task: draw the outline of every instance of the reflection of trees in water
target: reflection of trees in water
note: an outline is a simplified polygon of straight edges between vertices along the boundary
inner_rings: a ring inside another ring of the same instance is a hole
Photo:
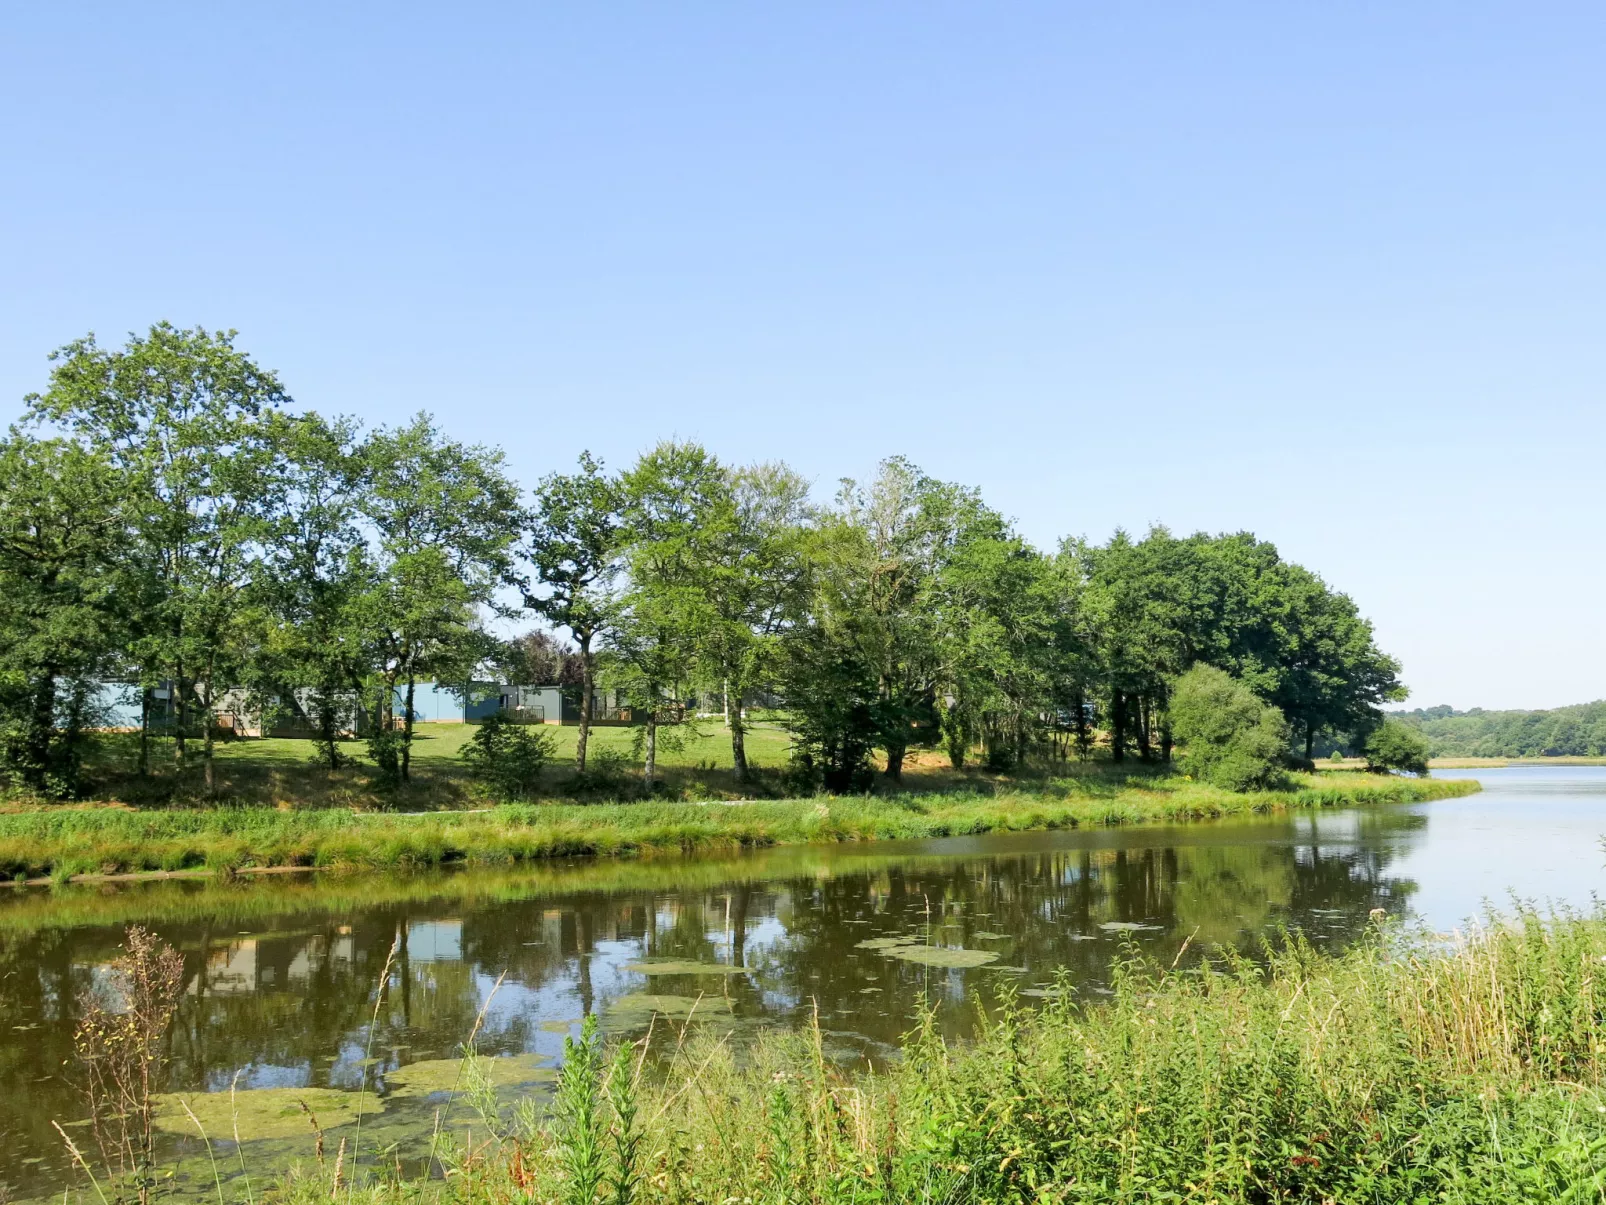
[[[824,1026],[870,1048],[896,1042],[923,1000],[933,1003],[945,1032],[963,1035],[1006,983],[1043,985],[1061,968],[1089,992],[1101,985],[1125,940],[1167,963],[1190,934],[1195,952],[1217,945],[1252,950],[1260,933],[1295,925],[1329,948],[1359,934],[1372,907],[1400,911],[1414,886],[1387,875],[1395,854],[1419,836],[1425,820],[1416,812],[1382,809],[1336,825],[1310,816],[1241,830],[1200,828],[1169,842],[1136,831],[1121,848],[1106,834],[1084,848],[1046,837],[1040,849],[985,856],[854,857],[851,873],[791,873],[775,880],[575,892],[535,899],[399,902],[328,914],[305,905],[241,934],[224,922],[196,921],[158,927],[185,954],[188,989],[172,1034],[172,1086],[222,1088],[241,1067],[259,1084],[353,1086],[378,979],[393,941],[399,949],[373,1045],[380,1071],[419,1058],[452,1057],[472,1026],[489,981],[504,970],[524,1004],[499,1010],[479,1044],[491,1053],[534,1047],[541,1021],[573,1016],[606,1008],[610,994],[644,986],[615,965],[639,957],[746,965],[749,975],[654,977],[644,987],[655,994],[723,994],[736,1016],[798,1024],[818,1007]],[[70,1060],[76,995],[118,951],[120,928],[39,931],[0,942],[0,1016],[30,1029],[0,1036],[0,1180],[15,1180],[20,1158],[56,1152],[49,1119],[77,1116],[77,1097],[57,1070]],[[963,971],[918,965],[857,947],[868,938],[907,934],[948,946],[998,951],[998,967]],[[1156,927],[1137,931],[1104,930],[1109,921]]]

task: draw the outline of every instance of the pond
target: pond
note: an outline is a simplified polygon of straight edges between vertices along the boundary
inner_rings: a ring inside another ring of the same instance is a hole
[[[1129,943],[1169,963],[1183,947],[1247,949],[1286,926],[1335,951],[1362,933],[1374,908],[1445,930],[1512,896],[1588,907],[1605,877],[1606,767],[1527,767],[1438,773],[1479,778],[1483,794],[1433,804],[1284,815],[1229,822],[766,851],[735,858],[610,862],[424,876],[284,877],[229,885],[181,881],[0,895],[0,1182],[14,1200],[59,1191],[69,1169],[52,1122],[83,1118],[71,1057],[78,998],[115,956],[126,924],[145,923],[183,952],[187,985],[171,1041],[170,1086],[187,1093],[294,1089],[248,1097],[243,1134],[258,1171],[312,1155],[313,1137],[295,1098],[308,1099],[335,1141],[355,1115],[350,1090],[370,1086],[362,1137],[414,1159],[457,1072],[453,1060],[483,1011],[477,1050],[499,1057],[493,1076],[512,1089],[540,1091],[581,1017],[595,1012],[607,1033],[669,1032],[687,1020],[745,1034],[818,1020],[835,1058],[886,1059],[924,1000],[950,1035],[963,1036],[1006,986],[1030,1000],[1068,987],[1089,999],[1103,991],[1111,960]],[[226,1096],[197,1109],[215,1139],[230,1132]],[[177,1116],[163,1141],[170,1153],[194,1152]],[[372,1033],[374,991],[389,956],[393,972]]]

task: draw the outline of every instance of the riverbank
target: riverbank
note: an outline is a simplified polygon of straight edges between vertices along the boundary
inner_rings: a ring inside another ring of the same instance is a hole
[[[117,807],[44,809],[0,815],[0,877],[16,882],[90,880],[103,876],[238,875],[305,869],[377,869],[434,867],[451,864],[508,865],[569,857],[636,857],[794,844],[907,839],[1215,818],[1290,809],[1416,802],[1472,794],[1479,786],[1470,780],[1413,779],[1345,773],[1296,775],[1293,790],[1236,795],[1178,777],[1122,778],[1110,773],[1034,783],[1031,790],[743,801],[562,805],[508,805],[479,810],[402,813],[247,808],[140,810]]]
[[[824,1055],[821,1030],[765,1037],[736,1051],[713,1024],[678,1046],[664,1073],[643,1075],[628,1046],[614,1058],[591,1039],[569,1048],[552,1109],[520,1112],[507,1124],[487,1104],[447,1125],[426,1179],[400,1178],[359,1150],[342,1172],[372,1205],[591,1201],[596,1180],[627,1184],[637,1202],[750,1201],[1380,1201],[1537,1202],[1598,1200],[1606,1173],[1606,1014],[1592,969],[1606,959],[1606,918],[1519,915],[1457,943],[1384,925],[1345,955],[1324,955],[1295,939],[1256,968],[1225,955],[1186,971],[1166,971],[1128,958],[1118,964],[1112,993],[1091,1007],[1065,989],[1034,1011],[1003,1008],[968,1043],[945,1042],[931,1023],[916,1028],[898,1057],[866,1071],[845,1069]],[[342,1164],[331,1155],[281,1182],[282,1200],[312,1205],[340,1195]]]

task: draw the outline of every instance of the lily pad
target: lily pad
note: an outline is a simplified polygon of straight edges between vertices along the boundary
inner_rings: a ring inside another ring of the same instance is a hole
[[[920,939],[913,936],[903,935],[904,936],[881,937],[869,939],[856,943],[855,948],[886,951],[914,943]]]
[[[999,972],[1019,974],[1024,974],[1029,973],[1029,968],[1024,966],[1018,966],[994,964],[987,967],[988,970]]]
[[[579,1019],[571,1020],[547,1020],[539,1023],[539,1029],[544,1032],[562,1034],[568,1034],[574,1026],[580,1023]]]
[[[604,1028],[613,1031],[646,1025],[654,1015],[673,1021],[730,1019],[732,1015],[729,1003],[719,996],[691,997],[687,996],[645,993],[637,993],[614,998],[600,1018]]]
[[[926,966],[945,968],[968,968],[981,966],[996,961],[999,956],[998,952],[948,948],[932,946],[898,946],[885,951],[891,956]]]
[[[1060,998],[1068,994],[1069,990],[1055,987],[1021,988],[1020,995],[1024,996],[1049,999]]]
[[[1097,927],[1106,931],[1121,931],[1125,932],[1148,931],[1161,931],[1164,926],[1126,921],[1112,921],[1102,923]]]
[[[660,961],[636,962],[625,964],[624,970],[646,975],[731,975],[748,973],[751,968],[727,964],[703,963],[690,961],[662,960]]]
[[[153,1098],[156,1105],[154,1125],[165,1132],[195,1136],[196,1126],[184,1109],[185,1102],[210,1138],[232,1140],[237,1127],[241,1140],[313,1136],[313,1127],[301,1104],[313,1111],[321,1128],[327,1130],[357,1121],[359,1106],[364,1117],[384,1112],[384,1102],[373,1095],[323,1088],[273,1088],[245,1090],[230,1092],[162,1094]]]
[[[468,1081],[467,1072],[459,1059],[440,1059],[416,1062],[385,1074],[385,1083],[390,1097],[415,1097],[462,1088]],[[480,1072],[492,1086],[503,1087],[556,1080],[556,1072],[541,1064],[540,1058],[534,1054],[477,1059]]]
[[[987,940],[1008,940],[1012,935],[985,931],[978,931],[972,935],[974,939]]]

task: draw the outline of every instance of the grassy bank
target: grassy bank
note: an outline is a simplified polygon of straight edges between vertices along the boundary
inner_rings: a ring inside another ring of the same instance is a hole
[[[433,1181],[363,1173],[375,1157],[364,1150],[343,1171],[356,1196],[372,1204],[493,1205],[512,1200],[571,1203],[619,1199],[604,1186],[623,1182],[637,1202],[1140,1202],[1587,1202],[1606,1195],[1606,1003],[1598,970],[1606,956],[1606,918],[1592,917],[1517,917],[1458,944],[1381,929],[1348,954],[1331,958],[1294,943],[1255,965],[1226,958],[1176,973],[1131,963],[1118,968],[1113,996],[1090,1006],[1067,994],[1034,1012],[1006,1010],[963,1046],[946,1045],[926,1026],[907,1039],[902,1058],[867,1072],[842,1069],[822,1058],[819,1034],[775,1035],[738,1054],[713,1032],[679,1047],[664,1075],[641,1074],[630,1053],[571,1049],[552,1109],[500,1112],[481,1094],[480,1115],[458,1123],[437,1147]],[[285,1200],[310,1204],[340,1196],[334,1157],[305,1164],[280,1187]]]
[[[913,838],[1222,817],[1283,809],[1429,800],[1475,792],[1475,782],[1375,777],[1350,773],[1301,775],[1289,791],[1235,795],[1176,777],[1126,777],[1106,767],[1065,779],[1044,778],[1029,790],[832,797],[737,803],[648,802],[606,805],[516,805],[464,812],[362,813],[344,809],[283,810],[246,807],[141,811],[122,808],[57,808],[0,815],[0,875],[12,880],[148,872],[231,872],[293,867],[348,868],[431,867],[454,863],[503,865],[579,855],[612,856],[723,850],[789,844]]]

